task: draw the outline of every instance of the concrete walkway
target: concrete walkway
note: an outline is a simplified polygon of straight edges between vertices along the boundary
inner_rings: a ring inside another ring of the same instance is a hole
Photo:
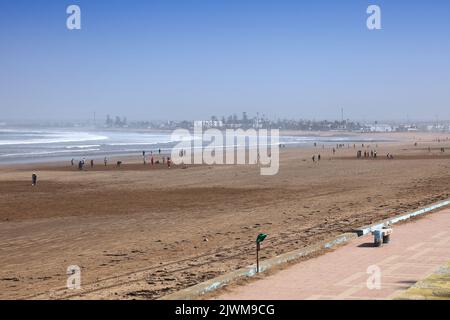
[[[353,240],[348,244],[329,253],[294,265],[275,274],[240,287],[230,288],[216,299],[392,299],[419,281],[425,278],[445,263],[450,260],[450,209],[446,209],[439,212],[430,214],[417,220],[400,225],[393,226],[394,232],[391,238],[391,243],[379,248],[372,247],[373,238],[369,235]]]

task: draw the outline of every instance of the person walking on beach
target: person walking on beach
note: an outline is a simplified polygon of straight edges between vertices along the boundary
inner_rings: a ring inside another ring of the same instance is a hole
[[[158,152],[160,155],[161,153],[161,149],[159,147]]]
[[[91,168],[95,167],[94,166],[94,161],[95,160],[91,159],[90,164]]]
[[[318,157],[318,161],[319,163],[321,159],[321,155],[319,153]]]
[[[154,159],[152,155],[151,160],[151,164],[153,167],[154,163]]]
[[[34,172],[32,175],[32,186],[36,186],[37,184],[37,176]]]
[[[104,160],[104,165],[106,168],[107,164],[107,158],[105,155]]]
[[[171,168],[171,161],[170,157],[167,157],[167,162],[168,168]]]
[[[74,166],[74,159],[72,157],[71,162],[71,166]]]
[[[78,169],[81,170],[83,169],[83,163],[81,159],[78,164]]]
[[[315,163],[315,155],[313,155],[312,158],[313,163]]]

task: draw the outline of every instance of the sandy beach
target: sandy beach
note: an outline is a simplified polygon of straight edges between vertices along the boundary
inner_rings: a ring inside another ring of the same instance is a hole
[[[280,152],[280,170],[276,176],[261,176],[258,165],[173,166],[142,164],[140,156],[124,158],[122,167],[118,168],[111,162],[106,168],[101,161],[81,172],[67,162],[57,163],[0,166],[0,299],[49,298],[154,299],[254,262],[254,239],[260,231],[269,234],[263,245],[262,259],[305,246],[320,240],[387,217],[409,211],[450,197],[450,134],[401,133],[389,135],[397,142],[385,142],[353,148],[353,144],[332,151],[333,145],[298,148],[282,148]],[[81,268],[82,290],[66,290],[66,270],[69,265],[77,265]],[[356,150],[377,150],[377,158],[356,159]],[[34,171],[38,176],[38,186],[31,187],[31,175]],[[318,154],[322,156],[320,163],[313,163],[311,157]],[[387,159],[387,153],[393,154],[395,159]]]

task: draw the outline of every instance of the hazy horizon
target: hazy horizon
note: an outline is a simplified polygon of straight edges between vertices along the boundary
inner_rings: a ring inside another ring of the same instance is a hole
[[[88,117],[84,118],[44,117],[41,118],[37,117],[7,118],[0,116],[0,129],[2,125],[10,126],[19,125],[40,125],[64,123],[73,125],[80,124],[93,125],[94,121],[93,117],[89,118]],[[356,119],[345,117],[344,120],[356,123],[366,124],[372,124],[376,122],[380,124],[388,124],[441,123],[450,123],[450,118],[438,118],[434,117],[424,118],[419,118],[407,117],[395,119],[396,118],[372,118]],[[109,114],[114,119],[116,115],[122,119],[125,117],[129,123],[134,122],[146,122],[154,123],[172,121],[178,122],[183,121],[188,121],[190,122],[202,120],[210,120],[212,115],[205,115],[204,117],[179,119],[161,118],[134,118],[123,115]],[[290,120],[295,121],[313,121],[317,122],[324,121],[328,121],[332,122],[341,120],[340,116],[317,118],[296,117],[286,117],[268,118],[269,121],[278,121],[276,120],[286,121]],[[106,115],[99,117],[97,115],[95,122],[96,125],[100,127],[106,124]],[[249,114],[249,119],[256,117],[256,114]],[[242,113],[236,113],[236,114],[240,120]],[[220,121],[222,119],[221,115],[216,115]]]

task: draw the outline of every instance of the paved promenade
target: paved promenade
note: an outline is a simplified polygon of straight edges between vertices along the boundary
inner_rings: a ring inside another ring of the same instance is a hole
[[[427,277],[440,267],[450,261],[450,209],[445,209],[441,211],[401,225],[393,226],[394,232],[391,238],[391,243],[378,248],[372,246],[373,237],[369,235],[354,240],[344,246],[324,255],[296,264],[263,279],[252,282],[246,285],[229,289],[216,299],[392,299],[419,281]]]

